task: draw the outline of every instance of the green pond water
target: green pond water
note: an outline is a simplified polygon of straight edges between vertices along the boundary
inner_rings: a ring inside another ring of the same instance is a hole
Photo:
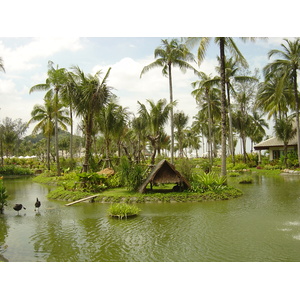
[[[95,203],[81,203],[66,208],[65,202],[47,200],[48,187],[32,182],[31,178],[13,179],[6,179],[4,183],[10,196],[4,215],[0,215],[0,261],[24,262],[51,261],[63,261],[82,262],[91,261],[116,262],[120,261],[141,262],[160,262],[177,261],[191,262],[214,261],[300,261],[300,176],[294,175],[272,177],[255,176],[254,184],[236,186],[243,190],[244,196],[229,201],[189,203],[154,203],[138,204],[142,211],[138,217],[125,220],[111,219],[106,215],[109,204]],[[20,211],[19,215],[12,209],[15,203],[21,203],[28,209]],[[39,213],[33,210],[36,197],[43,203]]]

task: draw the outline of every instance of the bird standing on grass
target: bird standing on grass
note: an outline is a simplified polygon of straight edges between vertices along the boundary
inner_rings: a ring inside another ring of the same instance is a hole
[[[26,208],[21,204],[15,204],[13,208],[14,210],[18,212],[18,216],[19,214],[19,212],[22,208],[26,210]]]
[[[36,198],[35,207],[35,212],[37,207],[38,211],[39,213],[39,208],[41,205],[41,203],[38,198]]]

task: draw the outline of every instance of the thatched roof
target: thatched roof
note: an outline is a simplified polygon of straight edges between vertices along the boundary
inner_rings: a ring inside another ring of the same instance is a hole
[[[149,183],[153,184],[166,183],[177,183],[180,185],[185,189],[190,188],[190,185],[188,181],[176,170],[174,166],[164,159],[164,160],[160,161],[156,166],[154,166],[151,172],[143,184],[140,186],[139,191],[140,193],[144,193],[146,191],[146,187]]]
[[[256,150],[267,150],[271,147],[283,147],[284,145],[283,141],[278,139],[279,138],[273,137],[271,138],[261,142],[260,143],[255,145],[254,148]],[[294,137],[293,139],[289,141],[288,146],[297,146],[297,137]]]

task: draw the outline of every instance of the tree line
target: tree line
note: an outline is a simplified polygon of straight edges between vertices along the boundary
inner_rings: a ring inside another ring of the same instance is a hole
[[[118,97],[112,92],[113,88],[107,84],[111,68],[104,75],[101,70],[94,75],[84,73],[79,66],[73,66],[69,69],[61,68],[49,60],[46,82],[33,85],[29,92],[45,91],[44,103],[33,107],[30,120],[26,123],[4,119],[1,123],[1,158],[4,154],[11,155],[14,147],[10,146],[13,141],[21,140],[24,130],[29,124],[34,123],[33,134],[42,133],[46,141],[46,165],[50,169],[51,144],[54,140],[54,157],[58,176],[60,173],[60,151],[63,147],[59,137],[59,130],[66,130],[70,126],[69,142],[63,144],[69,145],[69,159],[74,160],[74,130],[73,125],[75,116],[81,118],[80,129],[83,134],[84,152],[83,171],[87,172],[95,156],[106,159],[109,164],[111,157],[125,155],[132,161],[139,163],[149,157],[152,165],[157,155],[168,155],[173,163],[175,153],[180,157],[188,156],[188,152],[198,152],[201,146],[207,145],[207,155],[210,162],[221,152],[222,163],[221,174],[226,176],[226,157],[230,155],[234,164],[237,139],[241,140],[243,159],[247,162],[246,140],[250,139],[252,145],[264,139],[268,125],[264,117],[273,118],[275,125],[273,130],[277,137],[283,141],[287,152],[288,141],[296,135],[299,142],[299,99],[297,81],[297,73],[299,69],[300,47],[299,39],[285,40],[280,49],[273,50],[268,53],[269,58],[279,57],[263,68],[264,79],[260,82],[258,70],[250,71],[247,62],[238,48],[233,38],[218,37],[216,38],[192,38],[163,40],[160,46],[154,50],[154,61],[141,70],[141,76],[155,68],[161,68],[163,76],[168,77],[170,99],[138,101],[139,108],[136,116],[126,108],[118,104]],[[187,126],[189,118],[183,111],[174,111],[177,103],[174,99],[173,90],[172,71],[175,66],[184,71],[190,68],[199,79],[191,83],[192,92],[199,109],[193,118],[191,126]],[[214,77],[201,71],[201,66],[211,40],[218,45],[220,51],[216,68],[218,75]],[[168,120],[172,131],[170,136],[166,133],[165,128]],[[198,49],[196,58],[191,51],[196,45]],[[5,71],[2,59],[0,59],[0,70]],[[192,62],[197,62],[200,69],[194,68]],[[9,123],[15,125],[9,127]]]

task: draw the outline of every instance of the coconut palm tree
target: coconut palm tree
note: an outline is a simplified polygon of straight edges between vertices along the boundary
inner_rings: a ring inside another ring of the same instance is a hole
[[[67,80],[66,72],[66,68],[58,68],[58,65],[55,69],[53,66],[54,64],[51,60],[48,63],[48,70],[47,74],[48,76],[45,83],[34,85],[29,91],[30,94],[36,91],[47,91],[44,99],[54,99],[53,103],[54,107],[55,134],[55,147],[56,157],[57,175],[59,176],[61,175],[59,157],[58,134],[58,114],[59,106],[60,98],[59,100],[60,93]]]
[[[148,65],[144,67],[141,73],[140,77],[145,73],[154,68],[161,67],[164,76],[168,76],[169,80],[170,103],[173,104],[173,94],[172,71],[172,67],[175,66],[179,67],[182,71],[186,71],[188,69],[194,70],[195,73],[197,73],[193,66],[187,62],[194,62],[194,57],[192,53],[188,49],[185,44],[181,44],[177,39],[173,39],[169,42],[168,40],[164,39],[162,42],[162,46],[155,49],[154,53],[155,61]],[[174,132],[173,113],[173,109],[171,105],[170,115],[171,131],[171,163],[174,164]]]
[[[286,167],[287,165],[287,154],[288,144],[290,140],[294,138],[297,132],[297,129],[293,128],[293,125],[292,118],[287,118],[277,119],[274,126],[274,132],[277,138],[284,142],[284,161]]]
[[[111,88],[107,84],[107,80],[110,73],[111,68],[108,69],[102,80],[100,79],[101,71],[99,71],[94,75],[89,74],[85,75],[83,71],[77,66],[73,66],[73,72],[74,82],[76,82],[77,95],[74,101],[74,108],[76,112],[77,116],[81,116],[83,118],[85,135],[85,154],[83,166],[83,171],[86,172],[88,171],[89,161],[91,154],[92,134],[94,127],[96,117],[100,112],[103,107],[108,101],[112,97]]]
[[[271,77],[273,73],[277,73],[284,77],[285,73],[290,80],[292,84],[293,88],[295,105],[296,119],[297,138],[298,144],[297,150],[298,156],[298,162],[300,166],[300,135],[299,112],[300,107],[298,91],[297,72],[300,68],[300,39],[298,37],[293,41],[284,38],[285,44],[281,43],[282,50],[275,49],[270,51],[268,54],[269,58],[273,57],[274,55],[280,57],[267,65],[264,69],[265,74],[268,78],[269,74]]]
[[[57,116],[58,124],[59,128],[63,130],[67,130],[66,124],[70,124],[70,120],[68,117],[68,112],[64,108],[62,103],[58,103],[57,110],[57,114],[55,111],[54,99],[45,99],[44,105],[35,105],[31,113],[31,118],[28,122],[28,125],[32,123],[38,122],[34,128],[31,134],[35,134],[41,131],[45,136],[47,140],[47,167],[50,171],[50,148],[51,138],[54,134],[55,130],[55,116]]]
[[[159,143],[161,136],[163,133],[163,128],[168,120],[171,109],[176,103],[175,101],[171,103],[167,104],[166,99],[161,99],[156,103],[151,100],[146,100],[150,106],[150,110],[148,110],[146,106],[138,101],[139,106],[140,105],[138,113],[142,119],[146,120],[147,126],[147,130],[148,132],[147,137],[150,141],[153,149],[153,153],[151,159],[152,166],[155,162],[156,151],[157,152],[159,148]]]
[[[227,128],[226,124],[227,114],[226,89],[225,50],[225,49],[229,50],[236,61],[241,63],[243,66],[247,66],[246,61],[242,54],[239,50],[234,41],[232,37],[214,37],[214,42],[219,45],[220,55],[220,66],[221,88],[221,112],[222,120],[221,118],[222,141],[221,140],[222,148],[222,156],[221,175],[225,176],[227,172],[226,169],[226,157],[227,153],[226,148]],[[199,66],[204,59],[207,49],[212,38],[208,37],[197,38],[191,37],[186,39],[186,44],[192,47],[199,43],[197,54]],[[254,40],[254,37],[249,39]],[[243,37],[242,40],[246,40]]]
[[[176,112],[174,115],[174,126],[177,131],[175,133],[176,138],[178,143],[179,153],[179,157],[183,158],[183,151],[184,133],[184,129],[186,126],[188,122],[189,117],[182,111],[180,112]]]
[[[289,109],[290,108],[294,107],[294,96],[292,91],[292,87],[290,83],[287,79],[287,74],[280,75],[275,73],[274,72],[273,76],[268,76],[264,82],[260,83],[258,87],[258,91],[254,106],[254,109],[261,109],[264,113],[268,113],[267,119],[269,119],[273,116],[275,120],[279,118],[280,119],[287,116]]]

